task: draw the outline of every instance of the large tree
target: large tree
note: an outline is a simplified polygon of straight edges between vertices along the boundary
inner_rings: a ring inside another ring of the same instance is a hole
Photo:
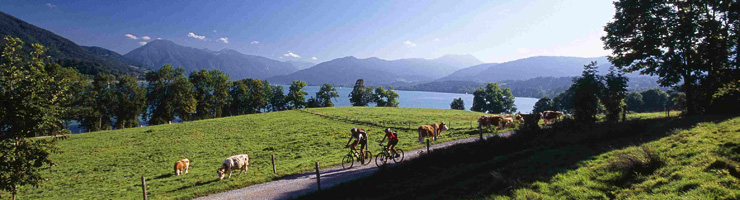
[[[270,86],[271,91],[272,89],[272,94],[269,99],[271,112],[272,111],[279,111],[286,110],[287,108],[287,104],[286,97],[284,94],[284,89],[283,87],[278,85],[273,85],[275,86]]]
[[[112,75],[104,74],[99,74],[94,77],[90,90],[85,95],[84,105],[88,108],[85,113],[81,116],[80,122],[80,126],[86,129],[86,131],[91,131],[110,130],[113,125],[113,120],[112,118],[116,109],[117,104],[114,92],[115,84],[115,79]]]
[[[451,102],[450,107],[451,109],[460,110],[465,110],[464,100],[463,102],[462,98],[456,98]]]
[[[516,107],[514,103],[515,98],[511,92],[511,90],[507,88],[500,88],[497,83],[488,83],[484,88],[480,88],[474,92],[474,98],[473,107],[474,111],[477,111],[491,113],[511,113],[516,112]]]
[[[658,75],[661,86],[672,86],[682,82],[686,98],[687,114],[701,113],[711,97],[723,83],[731,82],[739,78],[740,50],[740,20],[738,11],[740,6],[739,1],[712,0],[677,1],[669,0],[641,1],[637,0],[619,0],[614,3],[616,10],[613,20],[604,27],[607,35],[602,38],[606,48],[613,52],[609,59],[613,64],[628,71],[639,71],[644,74]],[[705,88],[700,90],[699,86]]]
[[[321,86],[319,90],[316,94],[316,100],[318,103],[318,107],[334,107],[334,102],[333,104],[332,99],[339,97],[337,90],[330,84],[326,83]]]
[[[114,96],[117,105],[115,108],[113,115],[116,118],[115,127],[120,128],[139,127],[139,121],[138,117],[143,113],[146,107],[146,90],[143,86],[139,84],[136,78],[132,76],[126,76],[121,78],[115,87]]]
[[[49,58],[44,55],[46,48],[38,44],[32,44],[30,50],[24,48],[24,42],[17,38],[6,36],[3,43],[2,52],[0,56],[0,106],[0,152],[0,190],[11,192],[13,200],[20,185],[40,186],[44,179],[41,174],[41,170],[52,164],[51,154],[58,150],[55,145],[56,140],[61,137],[31,139],[29,138],[38,135],[65,135],[70,132],[62,129],[62,122],[60,118],[64,110],[63,106],[70,96],[69,90],[73,80],[67,77],[59,65],[49,63]]]
[[[574,81],[574,83],[568,90],[573,91],[573,98],[572,102],[573,106],[573,113],[576,120],[580,123],[588,124],[595,123],[597,119],[596,117],[599,112],[600,104],[600,98],[603,94],[604,86],[599,75],[597,73],[596,61],[584,66],[584,70],[581,77],[577,77]]]
[[[172,121],[177,117],[183,120],[188,120],[192,113],[194,113],[196,108],[196,101],[192,94],[192,85],[184,74],[185,70],[179,67],[175,68],[169,65],[164,65],[158,70],[149,72],[145,75],[148,82],[147,89],[147,104],[151,109],[146,112],[145,116],[150,125],[164,124]]]
[[[305,95],[309,94],[307,92],[302,89],[307,86],[305,82],[296,80],[294,80],[291,85],[290,85],[288,94],[285,99],[286,99],[286,102],[290,103],[291,109],[300,109],[305,107],[306,105]]]
[[[622,74],[624,73],[613,67],[611,67],[608,74],[603,77],[604,81],[604,88],[603,93],[600,99],[605,109],[606,113],[606,120],[612,122],[618,121],[620,117],[625,111],[624,109],[626,105],[625,101],[624,101],[627,94],[627,83],[629,79]]]
[[[349,93],[350,103],[354,106],[367,106],[371,103],[373,102],[372,92],[373,92],[372,88],[367,88],[364,84],[364,79],[358,79],[355,84],[352,91]]]
[[[257,79],[247,79],[246,83],[249,90],[248,95],[249,93],[248,104],[249,113],[259,113],[262,108],[266,106],[267,99],[265,98],[264,85],[261,80]]]
[[[550,110],[555,110],[556,108],[554,103],[553,100],[548,97],[543,97],[536,102],[533,108],[532,114],[533,113],[538,113]]]
[[[196,106],[196,110],[192,117],[195,119],[204,119],[217,117],[221,117],[228,97],[229,87],[229,76],[218,69],[208,70],[202,69],[199,71],[194,71],[189,74],[189,80],[193,85],[193,95],[197,103]]]

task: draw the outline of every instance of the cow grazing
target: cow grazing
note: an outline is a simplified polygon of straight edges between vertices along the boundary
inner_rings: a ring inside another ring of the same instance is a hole
[[[508,128],[514,128],[514,118],[508,117],[504,117],[503,119],[502,117],[501,126],[499,127]]]
[[[174,171],[177,176],[181,175],[181,173],[187,174],[188,172],[190,162],[189,159],[183,159],[176,162],[174,166]]]
[[[524,126],[531,129],[537,129],[539,128],[539,124],[538,123],[541,117],[541,114],[539,113],[535,113],[537,114],[521,114],[522,117],[524,122]]]
[[[448,129],[447,125],[443,122],[439,123],[437,123],[429,125],[423,125],[418,128],[418,134],[419,142],[423,144],[423,139],[426,137],[432,137],[435,141],[438,136],[440,136],[442,131],[448,130]]]
[[[478,119],[479,127],[479,131],[482,131],[482,127],[484,126],[490,129],[492,125],[497,127],[497,130],[499,130],[503,129],[503,125],[502,122],[504,121],[504,117],[497,115],[493,115],[495,116],[482,116]]]
[[[563,115],[563,113],[558,111],[549,111],[549,110],[541,113],[541,118],[543,119],[544,125],[550,125],[559,117]]]
[[[241,154],[239,155],[235,155],[227,158],[223,163],[221,167],[217,172],[219,176],[219,181],[223,179],[226,173],[228,173],[228,178],[230,178],[233,171],[233,170],[237,170],[239,169],[241,170],[239,174],[241,175],[243,173],[247,173],[248,169],[249,162],[249,158],[247,154]]]

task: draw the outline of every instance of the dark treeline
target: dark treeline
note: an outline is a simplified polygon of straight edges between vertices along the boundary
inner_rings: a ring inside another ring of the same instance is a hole
[[[553,97],[563,92],[571,86],[572,80],[577,77],[538,77],[525,80],[506,80],[498,82],[499,85],[510,89],[513,95],[517,97],[530,97],[534,98]],[[466,93],[471,94],[480,87],[484,87],[489,83],[481,83],[470,81],[440,81],[421,84],[410,86],[398,86],[397,89],[404,90],[441,92],[454,93]],[[660,87],[656,82],[658,78],[645,76],[631,77],[628,86],[629,91],[640,91]]]

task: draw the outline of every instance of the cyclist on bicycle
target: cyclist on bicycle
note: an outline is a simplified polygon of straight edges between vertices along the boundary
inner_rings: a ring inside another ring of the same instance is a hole
[[[357,144],[361,144],[360,152],[359,150],[362,159],[366,158],[365,157],[364,153],[365,155],[364,149],[366,148],[367,142],[367,134],[364,129],[358,128],[352,128],[351,131],[351,136],[346,146],[344,147],[350,147],[350,143],[353,139],[357,139],[351,144],[351,148],[357,152],[356,148]]]
[[[386,128],[385,131],[386,134],[380,142],[383,143],[385,140],[385,138],[388,138],[389,140],[387,144],[388,148],[394,153],[395,157],[396,157],[400,156],[395,149],[395,147],[398,143],[399,140],[397,136],[397,132],[393,131],[389,128]]]

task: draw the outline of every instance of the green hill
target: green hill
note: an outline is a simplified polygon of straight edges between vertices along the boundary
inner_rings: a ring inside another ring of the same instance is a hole
[[[383,127],[393,127],[398,130],[401,141],[398,145],[408,150],[422,147],[417,141],[416,126],[435,121],[451,122],[453,130],[445,132],[439,142],[468,137],[477,137],[469,127],[481,114],[476,112],[449,110],[401,108],[353,107],[339,107],[286,111],[229,117],[165,125],[78,134],[60,142],[59,146],[63,152],[52,156],[56,165],[48,173],[43,173],[48,179],[41,188],[24,187],[19,189],[19,199],[136,199],[141,197],[141,176],[146,175],[149,196],[153,199],[176,199],[191,198],[273,180],[281,176],[312,171],[316,161],[320,161],[323,166],[338,165],[347,150],[343,148],[347,141],[350,128],[359,127],[369,130],[370,150],[376,152],[380,150],[376,143],[381,139]],[[248,176],[238,176],[219,182],[215,172],[227,156],[248,153],[252,159]],[[173,176],[173,162],[183,158],[190,158],[192,166],[189,174],[182,176]],[[270,155],[275,155],[279,174],[272,174]]]

